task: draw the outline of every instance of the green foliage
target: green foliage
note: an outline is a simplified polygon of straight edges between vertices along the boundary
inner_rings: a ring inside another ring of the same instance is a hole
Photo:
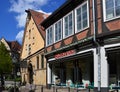
[[[12,59],[9,52],[6,48],[4,44],[1,42],[0,45],[0,74],[5,73],[10,73],[12,70]]]
[[[12,77],[8,77],[4,80],[9,81],[14,81],[14,80],[18,82],[22,81],[21,80],[21,77],[17,77],[16,79],[10,78]]]

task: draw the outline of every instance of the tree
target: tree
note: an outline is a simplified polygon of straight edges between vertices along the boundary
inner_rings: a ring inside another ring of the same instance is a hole
[[[3,88],[4,84],[4,80],[3,75],[6,73],[11,73],[12,69],[12,59],[9,52],[3,43],[1,41],[0,46],[0,69],[1,81],[1,85]]]

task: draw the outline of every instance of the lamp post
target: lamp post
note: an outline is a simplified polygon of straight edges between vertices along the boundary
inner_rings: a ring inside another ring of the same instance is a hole
[[[13,60],[13,67],[14,65],[13,69],[14,81],[14,92],[16,92],[16,68],[17,60],[14,55]]]
[[[14,81],[14,92],[16,92],[16,62],[13,62],[14,68],[13,69]]]

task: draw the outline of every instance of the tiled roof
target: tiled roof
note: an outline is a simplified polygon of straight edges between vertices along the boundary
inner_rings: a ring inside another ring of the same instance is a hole
[[[45,39],[45,33],[44,28],[40,25],[45,18],[49,16],[50,15],[39,12],[29,9],[28,11],[30,12],[32,17],[33,17],[34,22],[36,23],[37,27],[39,30],[43,38]]]
[[[16,41],[7,41],[8,44],[12,52],[13,51],[20,52],[21,48],[21,45]]]

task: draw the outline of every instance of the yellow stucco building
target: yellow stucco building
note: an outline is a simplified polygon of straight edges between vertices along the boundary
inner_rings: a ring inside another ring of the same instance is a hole
[[[46,61],[44,55],[45,33],[44,29],[40,26],[40,23],[49,15],[41,13],[30,9],[29,9],[27,10],[26,11],[27,15],[25,28],[24,33],[23,41],[22,45],[21,60],[21,71],[22,83],[30,83],[30,84],[32,83],[36,85],[46,85]]]

